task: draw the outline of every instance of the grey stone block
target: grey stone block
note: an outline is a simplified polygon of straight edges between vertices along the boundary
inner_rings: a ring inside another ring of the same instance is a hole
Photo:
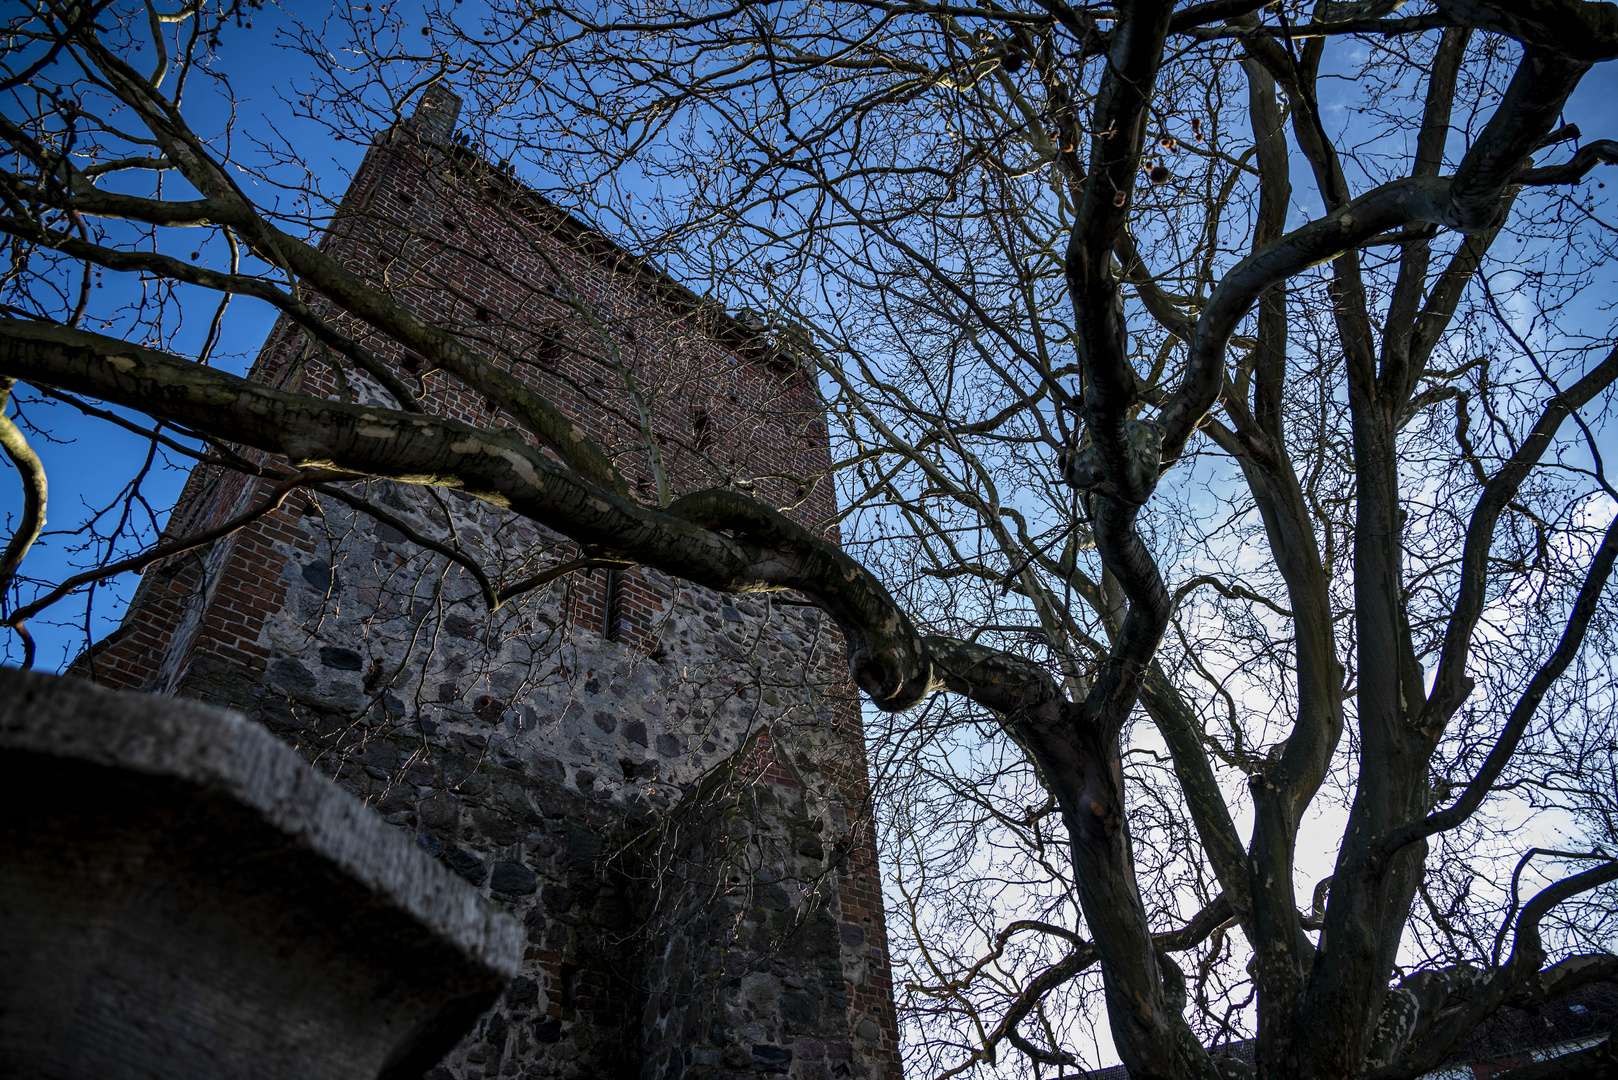
[[[325,593],[332,587],[334,580],[333,568],[325,561],[317,561],[309,564],[302,569],[302,577],[309,586],[319,592]]]
[[[0,1076],[60,1080],[190,1080],[250,1076],[267,1080],[420,1077],[450,1049],[517,971],[524,939],[520,926],[362,805],[319,776],[285,745],[239,716],[182,701],[108,692],[78,680],[0,670],[0,1033]]]
[[[324,666],[340,670],[357,671],[362,669],[363,659],[359,653],[351,649],[333,646],[326,646],[319,649],[321,661]]]
[[[534,873],[521,865],[504,861],[496,861],[490,879],[491,888],[500,892],[522,895],[533,894],[537,889],[537,879]]]
[[[786,1073],[793,1057],[792,1050],[772,1045],[753,1045],[752,1050],[753,1063],[759,1072],[768,1073]]]

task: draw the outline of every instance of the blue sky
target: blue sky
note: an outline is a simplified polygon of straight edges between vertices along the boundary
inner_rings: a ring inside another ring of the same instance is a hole
[[[274,27],[303,4],[257,12],[255,29],[226,34],[221,47],[219,69],[228,72],[238,102],[237,137],[272,130],[298,148],[328,191],[339,191],[364,152],[361,143],[332,141],[325,129],[296,117],[287,103],[308,73],[307,61],[295,50],[272,46]],[[25,405],[29,419],[50,431],[53,441],[36,440],[36,448],[45,462],[51,485],[50,524],[58,529],[75,527],[88,509],[111,504],[149,446],[143,438],[98,421],[86,421],[67,406],[36,401]],[[31,626],[39,645],[38,666],[54,670],[69,661],[88,637],[97,638],[112,628],[136,580],[132,574],[98,587],[95,615],[87,623],[83,598],[68,600]],[[1584,141],[1618,135],[1613,106],[1618,90],[1618,69],[1606,64],[1588,74],[1565,114],[1583,130]],[[268,307],[260,302],[237,299],[228,310],[215,363],[243,372],[274,321]],[[30,556],[24,572],[37,579],[58,580],[70,572],[72,536],[46,535]],[[145,486],[147,502],[160,519],[177,493],[186,473],[182,463],[157,467]],[[215,99],[193,93],[186,113],[199,133],[223,130],[226,118]],[[21,498],[9,463],[0,477],[0,519],[14,521]],[[1602,334],[1610,317],[1602,310],[1612,299],[1599,290],[1580,299],[1588,310],[1589,332]],[[106,299],[131,286],[108,274]],[[1320,210],[1300,198],[1294,217],[1300,221]],[[3,658],[14,663],[19,654],[11,641]],[[188,332],[196,342],[201,340],[201,327]]]
[[[52,441],[30,440],[45,465],[50,486],[47,531],[23,565],[24,575],[56,582],[85,565],[70,554],[78,539],[49,532],[77,528],[89,511],[112,504],[149,450],[148,440],[102,421],[86,419],[69,406],[41,401],[25,387],[17,388],[29,421],[49,431]],[[219,69],[229,72],[231,87],[239,101],[237,132],[251,135],[268,127],[302,148],[310,166],[325,183],[341,190],[344,175],[358,165],[365,147],[355,142],[336,142],[315,125],[297,118],[277,93],[289,95],[300,72],[297,53],[269,45],[273,22],[286,17],[273,7],[256,13],[254,29],[225,34],[219,50]],[[46,670],[60,669],[82,649],[87,636],[95,640],[114,628],[139,575],[129,574],[97,587],[93,617],[87,620],[85,595],[67,599],[29,624],[39,648],[36,665]],[[230,304],[213,360],[217,366],[243,374],[273,323],[273,311],[261,302],[237,298]],[[223,131],[229,119],[219,97],[195,79],[184,110],[194,129],[205,136]],[[182,459],[167,467],[160,459],[142,488],[149,506],[164,519],[188,471]],[[22,502],[15,472],[7,461],[0,473],[0,517],[9,533]],[[131,279],[108,272],[96,308],[137,295]],[[180,340],[199,348],[206,328],[206,318],[183,331]],[[4,661],[18,663],[21,654],[14,639],[5,642]],[[136,549],[126,544],[117,550],[120,558],[133,554]],[[176,238],[183,247],[194,243],[194,233]],[[171,184],[164,194],[179,198]],[[134,413],[124,415],[149,427]]]

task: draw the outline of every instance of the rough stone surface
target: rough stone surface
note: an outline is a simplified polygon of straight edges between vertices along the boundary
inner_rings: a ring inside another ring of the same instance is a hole
[[[522,928],[255,724],[198,704],[105,691],[78,680],[0,669],[0,1032],[0,1076],[24,1078],[330,1078],[420,1076],[468,1029],[517,971],[522,952]]]

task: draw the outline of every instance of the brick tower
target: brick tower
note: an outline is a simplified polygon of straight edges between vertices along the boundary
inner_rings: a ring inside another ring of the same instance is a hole
[[[447,489],[374,481],[295,496],[234,534],[149,570],[121,627],[75,662],[75,672],[110,686],[185,696],[232,707],[261,722],[525,923],[530,942],[525,973],[431,1077],[897,1078],[900,1070],[859,715],[837,629],[795,597],[730,598],[644,568],[606,569],[544,527]],[[810,524],[832,519],[827,432],[810,377],[755,324],[728,316],[518,183],[453,137],[459,99],[436,88],[407,122],[373,143],[322,246],[346,265],[521,376],[590,433],[648,498],[658,493],[658,462],[671,494],[731,484]],[[273,330],[253,368],[254,379],[316,395],[392,404],[378,385],[339,366],[284,318]],[[334,321],[413,386],[426,410],[490,427],[508,423],[498,409],[354,318]],[[167,534],[199,534],[263,504],[270,484],[241,472],[201,466],[190,478]]]

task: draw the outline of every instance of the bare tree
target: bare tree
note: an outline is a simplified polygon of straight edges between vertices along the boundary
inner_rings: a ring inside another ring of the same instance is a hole
[[[313,68],[299,105],[348,139],[391,122],[419,84],[458,80],[477,94],[478,140],[699,287],[762,314],[773,345],[818,366],[839,437],[856,542],[841,549],[779,510],[796,496],[735,477],[674,497],[645,437],[628,456],[583,438],[556,405],[507,370],[485,333],[426,316],[410,292],[363,280],[313,240],[325,212],[312,181],[279,207],[254,198],[240,177],[298,165],[296,149],[250,129],[201,138],[185,119],[215,41],[243,11],[34,5],[9,18],[2,133],[11,148],[0,227],[11,240],[0,373],[33,387],[115,403],[198,440],[230,468],[250,446],[283,488],[372,476],[458,488],[544,524],[608,563],[646,566],[730,593],[795,590],[835,617],[860,691],[896,720],[890,744],[914,931],[914,1006],[937,1038],[921,1051],[942,1073],[994,1064],[1007,1045],[1034,1069],[1073,1065],[1072,1022],[1096,966],[1114,1043],[1133,1076],[1184,1078],[1244,1073],[1207,1048],[1253,1030],[1259,1075],[1412,1077],[1434,1068],[1503,1004],[1533,1004],[1618,973],[1599,890],[1612,882],[1611,670],[1605,587],[1618,547],[1613,491],[1602,467],[1602,417],[1618,359],[1588,290],[1607,287],[1613,228],[1579,184],[1618,147],[1558,125],[1564,105],[1590,67],[1618,55],[1618,10],[1606,3],[1433,3],[1406,15],[1388,4],[1125,3],[1104,11],[1044,0],[1018,7],[885,3],[456,8],[353,10],[285,37]],[[208,293],[268,301],[321,345],[333,370],[379,388],[369,404],[301,396],[238,379],[173,346],[175,317]],[[1504,792],[1577,815],[1591,849],[1548,853],[1574,869],[1528,896],[1524,845],[1486,800]],[[510,419],[496,429],[435,416],[380,355],[413,355]],[[20,425],[7,421],[4,444],[29,491],[3,569],[13,575],[42,522],[45,482]],[[141,275],[150,297],[129,313],[96,311],[93,280],[104,272]],[[227,272],[170,253],[176,228],[207,228],[233,255]],[[6,624],[19,631],[61,587],[14,601]],[[1331,859],[1329,879],[1300,882],[1300,852]],[[971,883],[947,909],[931,874]]]

